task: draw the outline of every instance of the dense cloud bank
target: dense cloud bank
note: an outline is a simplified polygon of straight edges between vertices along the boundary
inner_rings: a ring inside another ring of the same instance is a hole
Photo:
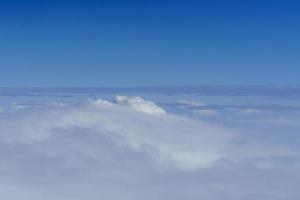
[[[90,100],[72,104],[59,103],[37,106],[24,106],[12,105],[10,110],[0,114],[0,198],[8,200],[48,200],[52,199],[63,200],[104,199],[108,200],[127,199],[159,199],[180,199],[233,200],[237,199],[272,200],[282,199],[287,200],[298,199],[300,195],[298,188],[300,181],[299,164],[300,159],[298,147],[275,137],[269,136],[263,137],[258,134],[262,129],[245,130],[237,125],[226,124],[215,121],[192,118],[186,115],[171,114],[153,102],[137,97],[117,96],[114,101],[99,100]],[[194,114],[218,117],[217,111],[199,111]],[[198,103],[181,100],[179,103],[189,106],[205,106]],[[257,115],[256,110],[243,109],[241,115]],[[264,127],[268,135],[273,134],[268,127]]]

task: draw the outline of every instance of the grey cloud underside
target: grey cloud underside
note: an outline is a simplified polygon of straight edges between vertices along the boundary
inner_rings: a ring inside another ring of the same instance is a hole
[[[298,187],[300,180],[299,166],[300,162],[299,149],[299,124],[297,118],[299,112],[286,110],[281,115],[274,109],[265,110],[261,107],[252,107],[218,108],[210,106],[209,102],[194,104],[198,101],[181,100],[184,104],[178,103],[182,96],[175,101],[176,108],[161,107],[154,103],[141,98],[121,96],[112,101],[100,100],[79,100],[75,102],[37,103],[25,98],[22,104],[14,103],[3,105],[0,115],[0,199],[21,200],[55,199],[59,200],[106,199],[110,200],[121,199],[200,199],[215,200],[219,199],[232,200],[244,199],[259,200],[294,200],[300,197]],[[190,101],[193,105],[188,105]]]

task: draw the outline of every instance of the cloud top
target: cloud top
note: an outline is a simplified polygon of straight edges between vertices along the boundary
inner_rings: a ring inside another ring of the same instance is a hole
[[[11,200],[24,198],[33,200],[44,199],[73,200],[90,199],[95,200],[101,198],[110,200],[121,199],[159,199],[207,199],[216,200],[221,198],[227,200],[237,200],[243,198],[268,199],[292,199],[300,194],[290,179],[296,181],[300,179],[294,176],[299,172],[300,157],[294,147],[281,144],[276,139],[264,140],[254,132],[249,132],[234,126],[229,127],[217,122],[208,122],[181,115],[169,113],[153,102],[145,100],[140,97],[117,96],[113,102],[101,99],[84,101],[71,104],[63,103],[49,104],[37,107],[33,106],[25,106],[12,112],[0,113],[0,198]],[[273,183],[261,182],[256,186],[259,179],[269,180]]]
[[[149,101],[147,101],[139,97],[130,97],[117,95],[115,99],[116,103],[119,105],[125,105],[130,107],[138,111],[139,111],[150,114],[166,114],[166,111],[162,108],[157,105],[153,102]]]

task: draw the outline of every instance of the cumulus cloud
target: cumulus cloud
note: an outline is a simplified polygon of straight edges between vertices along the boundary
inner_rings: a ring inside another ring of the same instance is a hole
[[[116,98],[116,103],[119,105],[125,105],[130,107],[138,111],[151,114],[165,114],[166,112],[165,110],[158,106],[153,102],[149,101],[146,101],[139,97],[133,97],[121,96],[117,95]]]
[[[295,181],[300,179],[294,176],[294,172],[298,172],[296,159],[298,155],[286,146],[266,141],[258,140],[254,137],[246,136],[240,130],[217,123],[211,123],[169,113],[153,102],[147,101],[139,97],[116,96],[115,101],[97,100],[90,100],[66,106],[27,107],[14,112],[0,115],[0,197],[7,200],[25,199],[35,200],[40,199],[76,200],[87,199],[159,199],[231,199],[251,198],[262,199],[292,199],[299,194],[295,186],[287,179],[292,177]],[[286,168],[276,163],[290,162],[294,168]],[[283,173],[278,177],[271,174]],[[265,182],[256,180],[264,178]],[[267,180],[276,182],[271,184]],[[248,186],[258,184],[258,186]],[[273,188],[282,188],[277,190]]]
[[[10,143],[28,143],[48,139],[58,130],[72,130],[74,127],[96,131],[108,138],[117,145],[124,146],[136,151],[141,151],[150,155],[153,159],[162,164],[167,163],[171,163],[176,167],[184,169],[192,169],[209,166],[219,159],[226,157],[226,151],[230,150],[233,141],[233,135],[230,131],[223,127],[184,117],[168,114],[161,108],[155,104],[137,97],[132,97],[116,96],[116,104],[102,100],[90,101],[87,103],[71,107],[56,109],[50,109],[42,112],[36,111],[19,113],[15,116],[1,120],[0,127],[1,136],[4,141]]]

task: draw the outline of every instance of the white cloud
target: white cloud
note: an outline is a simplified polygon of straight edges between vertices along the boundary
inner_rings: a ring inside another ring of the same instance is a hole
[[[138,111],[139,111],[151,114],[165,114],[166,112],[165,110],[158,106],[153,102],[149,101],[146,101],[139,97],[130,97],[117,95],[116,98],[116,103],[119,105],[125,105],[130,107]]]
[[[20,113],[13,118],[3,119],[0,123],[0,130],[2,139],[7,142],[14,143],[28,143],[48,139],[57,130],[71,130],[75,127],[92,130],[108,138],[115,143],[121,146],[126,146],[133,150],[145,152],[151,156],[158,162],[165,163],[172,163],[177,167],[185,169],[192,169],[209,166],[220,159],[226,157],[226,152],[230,149],[231,141],[233,136],[230,131],[222,127],[184,117],[168,114],[164,110],[153,103],[136,97],[133,98],[117,96],[116,105],[103,100],[89,101],[88,104],[83,104],[71,107],[56,109],[51,109],[41,112],[29,112]]]
[[[181,99],[177,101],[179,102],[177,103],[183,104],[189,106],[205,106],[205,103],[200,101],[190,100]]]
[[[136,97],[117,97],[116,103],[103,100],[90,100],[86,102],[65,106],[50,106],[42,108],[38,107],[32,108],[28,107],[13,113],[7,113],[0,116],[0,198],[9,200],[22,199],[28,200],[49,199],[61,200],[102,199],[112,200],[119,199],[159,199],[207,199],[216,200],[221,198],[227,200],[236,200],[253,196],[257,199],[291,199],[296,195],[300,195],[294,184],[288,179],[300,180],[295,173],[299,171],[297,167],[293,169],[282,167],[281,163],[295,160],[298,155],[290,149],[281,145],[265,142],[236,131],[233,127],[229,128],[217,123],[209,123],[186,117],[167,113],[155,103]]]

